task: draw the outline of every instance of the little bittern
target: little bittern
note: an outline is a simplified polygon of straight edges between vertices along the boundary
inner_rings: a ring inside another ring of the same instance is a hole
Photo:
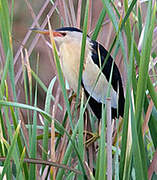
[[[91,40],[87,35],[85,52],[84,65],[81,84],[84,89],[87,99],[90,95],[89,103],[90,107],[98,119],[101,119],[102,103],[105,104],[108,86],[112,64],[113,62],[113,71],[111,85],[110,94],[111,98],[112,118],[119,116],[123,116],[124,110],[124,105],[125,101],[122,82],[121,76],[117,66],[113,61],[111,55],[107,60],[101,72],[100,69],[103,64],[106,57],[108,53],[106,49],[100,44],[96,41]],[[81,47],[82,39],[83,34],[81,30],[73,27],[65,27],[54,30],[53,33],[54,39],[57,43],[59,48],[59,53],[61,65],[62,70],[66,80],[68,81],[70,87],[76,92],[77,92],[79,72],[80,62]],[[48,30],[35,29],[38,33],[49,34]],[[99,73],[100,75],[98,79]]]

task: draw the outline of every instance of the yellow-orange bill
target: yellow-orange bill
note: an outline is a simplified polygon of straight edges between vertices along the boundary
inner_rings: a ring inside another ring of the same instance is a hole
[[[33,28],[29,30],[31,30],[31,31],[42,34],[47,35],[49,35],[49,30],[42,30],[38,28]],[[53,36],[56,37],[62,37],[63,35],[59,32],[53,31]]]

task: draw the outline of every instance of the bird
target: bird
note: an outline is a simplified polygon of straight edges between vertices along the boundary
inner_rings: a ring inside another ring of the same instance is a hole
[[[113,62],[113,69],[112,76],[110,93],[111,101],[111,109],[112,119],[118,118],[119,116],[123,117],[125,100],[123,87],[121,75],[118,68],[111,55],[110,54],[102,69],[101,68],[104,62],[107,55],[108,55],[108,51],[98,42],[91,39],[87,34],[86,43],[84,61],[83,72],[82,74],[81,85],[85,92],[86,98],[89,98],[88,104],[99,121],[101,119],[102,113],[102,104],[105,104],[106,102],[107,91],[111,72],[112,64]],[[64,27],[53,30],[52,31],[54,39],[58,45],[59,51],[60,62],[63,74],[68,83],[70,87],[75,93],[77,92],[78,84],[79,73],[80,61],[81,47],[83,34],[82,30],[75,27]],[[31,31],[34,31],[43,34],[49,35],[49,30],[43,29],[35,28]],[[100,75],[98,79],[99,73]]]

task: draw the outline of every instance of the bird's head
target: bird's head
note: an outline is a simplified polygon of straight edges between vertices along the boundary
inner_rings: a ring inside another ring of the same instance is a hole
[[[77,40],[80,42],[81,42],[82,36],[82,31],[79,29],[72,27],[63,27],[65,28],[60,28],[52,31],[54,38],[54,39],[59,45],[63,43],[61,42],[65,42],[67,40],[72,40],[70,41]],[[43,34],[45,35],[49,35],[50,31],[49,33],[49,30],[43,30],[36,28],[35,28],[31,29],[31,30],[37,33]]]

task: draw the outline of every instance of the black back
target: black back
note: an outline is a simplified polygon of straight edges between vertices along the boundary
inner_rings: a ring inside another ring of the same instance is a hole
[[[63,28],[59,28],[54,31],[70,31],[83,32],[79,29],[74,27],[61,27]]]

